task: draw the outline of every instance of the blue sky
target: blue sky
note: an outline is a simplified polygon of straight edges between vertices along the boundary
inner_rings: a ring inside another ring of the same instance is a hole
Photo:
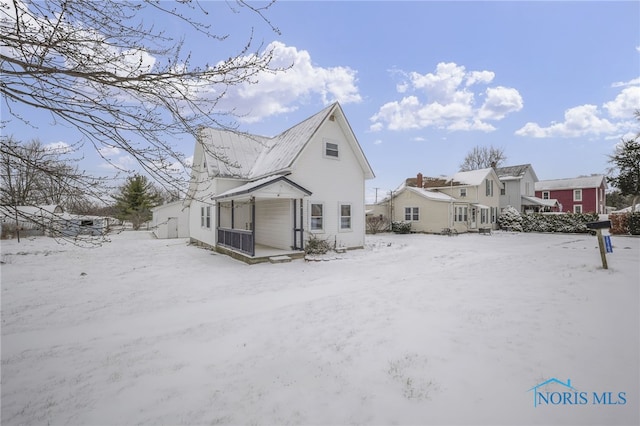
[[[342,1],[304,2],[280,1],[264,14],[282,33],[278,35],[254,15],[246,13],[230,14],[226,2],[204,2],[200,5],[207,10],[215,31],[229,34],[229,39],[223,43],[203,42],[186,27],[164,17],[148,15],[150,20],[177,36],[184,35],[194,63],[214,63],[237,51],[247,39],[250,27],[255,27],[255,40],[275,49],[275,63],[294,64],[286,73],[260,76],[260,83],[231,90],[220,107],[230,106],[248,114],[239,127],[253,133],[272,136],[301,121],[335,100],[340,102],[355,133],[377,177],[367,183],[367,199],[372,201],[377,187],[379,196],[419,172],[431,176],[455,174],[467,153],[475,146],[503,147],[507,157],[506,165],[531,163],[540,180],[607,172],[607,159],[622,136],[636,134],[640,127],[632,112],[640,107],[640,2],[376,2]],[[49,125],[50,119],[43,115],[38,129],[28,129],[11,119],[3,131],[23,139],[38,137],[45,143],[73,143],[80,137],[72,129]],[[99,175],[108,169],[88,148],[83,167]],[[182,140],[178,146],[187,156],[193,151],[193,140]],[[125,153],[112,152],[114,162],[130,163]]]

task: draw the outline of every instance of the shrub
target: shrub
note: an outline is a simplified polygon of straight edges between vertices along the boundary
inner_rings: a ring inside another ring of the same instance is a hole
[[[630,213],[614,213],[609,215],[609,218],[611,222],[611,233],[619,235],[624,234],[629,234],[629,221]]]
[[[392,222],[392,232],[399,234],[407,234],[411,232],[411,223],[409,222]]]
[[[523,228],[522,224],[523,222],[523,218],[518,211],[518,210],[511,206],[508,206],[501,214],[498,219],[498,224],[501,230],[502,229],[513,231],[522,232]]]
[[[632,212],[634,213],[629,213],[628,223],[629,233],[632,235],[640,235],[640,212]]]
[[[321,254],[325,254],[333,248],[331,244],[327,240],[321,239],[315,236],[316,235],[311,235],[307,241],[305,247],[305,253],[314,255]]]

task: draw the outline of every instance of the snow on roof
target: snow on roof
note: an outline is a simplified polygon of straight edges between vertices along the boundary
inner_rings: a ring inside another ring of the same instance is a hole
[[[483,183],[487,176],[493,169],[491,168],[485,168],[471,171],[459,172],[448,178],[448,183],[452,180],[455,182],[459,182],[459,185],[463,185],[475,186],[479,185]]]
[[[591,176],[586,176],[574,178],[561,179],[540,181],[535,183],[535,191],[550,190],[574,189],[576,188],[596,188],[601,186],[604,180],[604,175],[593,175]],[[606,186],[606,180],[605,182],[605,188]]]
[[[291,166],[293,162],[315,133],[320,125],[337,104],[335,103],[278,135],[271,138],[221,129],[203,128],[200,134],[201,141],[205,148],[205,152],[209,173],[213,175],[254,179],[282,171]]]
[[[558,201],[555,199],[544,199],[532,196],[526,196],[522,195],[521,199],[527,202],[532,203],[535,205],[540,205],[548,207],[553,207],[557,205],[558,205]],[[527,203],[522,203],[525,204]]]
[[[495,169],[496,173],[501,180],[513,180],[522,178],[526,172],[531,166],[530,164],[525,164],[521,165],[509,166],[504,167],[500,167]]]
[[[430,199],[436,201],[444,201],[449,202],[453,201],[454,202],[458,200],[446,194],[430,190],[413,187],[405,186],[404,190],[405,189],[409,190],[425,198]]]

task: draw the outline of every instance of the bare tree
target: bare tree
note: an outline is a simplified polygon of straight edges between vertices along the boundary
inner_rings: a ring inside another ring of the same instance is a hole
[[[248,40],[237,54],[214,64],[193,64],[191,54],[183,50],[185,41],[174,39],[141,18],[148,12],[157,13],[186,24],[211,42],[212,50],[217,42],[225,42],[226,35],[213,34],[209,26],[192,17],[199,14],[207,15],[203,4],[197,1],[160,2],[151,0],[137,1],[113,0],[90,1],[62,0],[13,0],[0,3],[0,71],[2,78],[0,89],[7,111],[14,118],[29,123],[28,117],[20,115],[18,105],[49,111],[56,122],[72,126],[100,153],[102,148],[117,148],[131,155],[152,178],[167,188],[182,189],[182,175],[175,172],[176,164],[183,171],[188,168],[183,154],[176,149],[172,142],[180,135],[196,135],[198,126],[233,127],[233,111],[220,111],[216,109],[217,102],[224,97],[228,87],[248,82],[254,82],[259,72],[277,72],[280,68],[270,68],[272,53],[254,45],[252,29],[247,36]],[[266,17],[265,12],[272,2],[260,7],[238,0],[228,4],[231,13],[239,13],[244,9],[255,15],[277,32]]]
[[[40,229],[48,228],[54,235],[57,230],[49,229],[56,220],[60,221],[63,217],[55,217],[59,213],[48,210],[33,215],[33,210],[23,208],[53,204],[62,206],[64,210],[87,204],[100,199],[105,192],[104,179],[91,177],[78,169],[77,160],[67,156],[73,152],[73,147],[66,146],[62,149],[43,145],[39,140],[32,140],[24,144],[9,137],[0,147],[0,208],[2,215],[9,217],[16,227],[16,234],[19,240],[19,223],[28,223]]]
[[[499,167],[507,159],[503,148],[496,148],[492,146],[488,148],[484,147],[476,146],[465,157],[463,162],[460,166],[460,171],[466,171],[477,170],[492,167]]]

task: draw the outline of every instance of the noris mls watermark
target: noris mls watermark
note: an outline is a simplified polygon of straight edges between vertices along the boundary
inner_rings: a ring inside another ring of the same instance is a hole
[[[561,405],[565,406],[580,405],[625,405],[627,401],[625,391],[606,391],[602,392],[590,391],[581,391],[577,389],[571,384],[571,380],[567,379],[566,383],[554,378],[550,378],[530,388],[527,392],[533,392],[534,402],[534,407],[543,406],[556,406]],[[551,388],[555,389],[552,391],[548,390]]]

